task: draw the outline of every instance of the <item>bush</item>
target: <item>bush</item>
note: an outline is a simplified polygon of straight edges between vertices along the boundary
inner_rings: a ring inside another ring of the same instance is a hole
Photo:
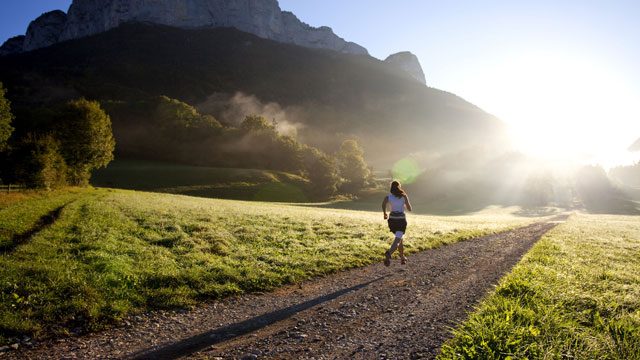
[[[65,186],[67,182],[66,175],[68,170],[64,160],[59,151],[59,142],[49,135],[45,136],[37,136],[30,133],[26,138],[21,141],[14,153],[13,162],[15,165],[13,182],[18,183],[22,183],[31,188],[38,188],[50,190]]]

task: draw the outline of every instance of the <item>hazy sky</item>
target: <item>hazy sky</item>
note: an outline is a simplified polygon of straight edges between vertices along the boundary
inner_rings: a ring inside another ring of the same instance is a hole
[[[455,93],[509,123],[522,146],[540,154],[573,151],[596,154],[600,162],[615,162],[602,158],[606,156],[622,159],[620,152],[640,136],[640,1],[605,0],[465,1],[449,0],[445,1],[415,0],[389,1],[381,0],[280,0],[281,9],[293,12],[303,21],[313,26],[330,25],[339,36],[366,47],[372,56],[382,59],[395,52],[409,50],[419,56],[429,86]],[[12,36],[24,33],[29,22],[42,13],[54,9],[68,9],[71,0],[31,0],[13,1],[3,0],[0,16],[0,42]]]

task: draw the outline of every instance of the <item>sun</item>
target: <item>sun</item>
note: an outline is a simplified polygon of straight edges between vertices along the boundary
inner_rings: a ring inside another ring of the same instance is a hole
[[[640,134],[640,114],[633,94],[613,69],[578,58],[563,57],[556,55],[544,55],[528,54],[506,60],[490,72],[491,81],[486,90],[487,97],[492,95],[491,106],[492,112],[508,124],[516,146],[528,154],[545,158],[568,158],[610,166],[630,161],[633,157],[626,149]]]

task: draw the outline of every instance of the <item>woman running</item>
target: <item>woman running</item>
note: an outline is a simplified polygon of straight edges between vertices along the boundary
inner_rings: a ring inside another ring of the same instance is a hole
[[[404,255],[403,240],[403,236],[406,230],[407,224],[404,210],[413,211],[407,195],[401,187],[400,183],[396,181],[391,182],[390,195],[386,196],[382,203],[382,210],[384,215],[384,219],[388,221],[388,225],[391,232],[395,234],[395,239],[390,249],[385,252],[385,256],[384,265],[388,267],[390,264],[392,254],[398,249],[402,265],[407,263],[407,259]],[[387,206],[391,207],[389,217],[387,214]]]

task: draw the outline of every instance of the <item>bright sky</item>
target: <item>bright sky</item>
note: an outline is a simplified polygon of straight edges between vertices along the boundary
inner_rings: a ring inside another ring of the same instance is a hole
[[[330,25],[339,36],[366,47],[372,56],[382,59],[395,52],[408,50],[419,56],[429,86],[455,93],[500,118],[508,124],[522,147],[528,151],[543,156],[554,154],[596,156],[590,159],[608,166],[640,160],[640,154],[633,155],[623,150],[640,136],[640,22],[640,0],[606,0],[482,0],[405,0],[392,2],[387,0],[280,0],[281,9],[293,12],[303,21],[313,26]],[[0,15],[0,41],[25,32],[29,22],[42,13],[55,9],[67,10],[71,0],[25,0],[21,1],[4,1]]]

